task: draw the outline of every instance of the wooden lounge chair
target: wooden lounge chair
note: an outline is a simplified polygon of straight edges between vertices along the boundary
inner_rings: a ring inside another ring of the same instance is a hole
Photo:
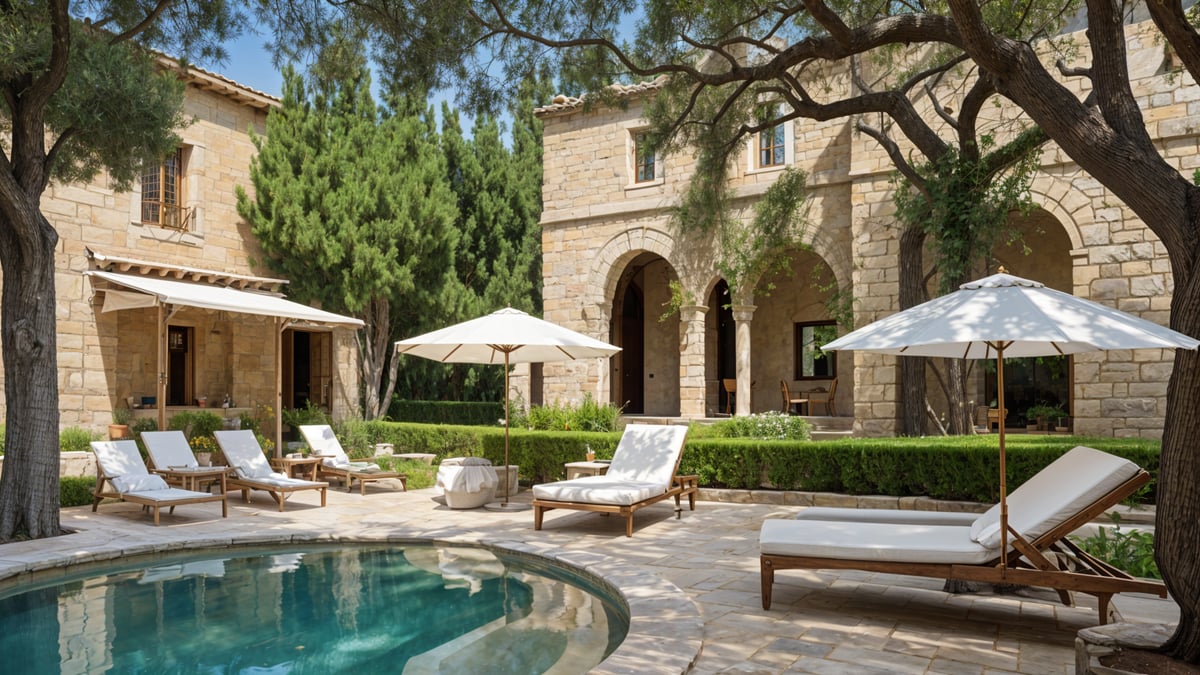
[[[1055,588],[1064,604],[1072,604],[1070,590],[1097,596],[1101,624],[1109,620],[1111,595],[1121,592],[1141,592],[1166,597],[1166,587],[1160,582],[1134,578],[1083,551],[1066,536],[1115,505],[1149,481],[1149,474],[1130,461],[1080,445],[1068,452],[1012,492],[1008,498],[1010,551],[1006,566],[1001,563],[999,504],[978,517],[915,514],[886,510],[838,514],[840,510],[823,509],[805,518],[765,520],[760,533],[760,562],[763,609],[770,609],[775,571],[790,569],[851,569],[916,576]]]
[[[149,473],[133,440],[120,440],[116,441],[93,441],[91,447],[97,459],[97,480],[92,509],[95,513],[101,501],[106,498],[118,499],[140,505],[153,511],[154,525],[159,525],[161,507],[168,507],[171,514],[176,506],[204,502],[221,502],[222,517],[227,517],[227,504],[223,484],[221,494],[213,494],[170,487],[162,477]]]
[[[637,510],[669,498],[674,498],[677,518],[681,515],[681,497],[687,495],[690,510],[694,510],[698,479],[695,475],[677,476],[688,427],[680,425],[651,425],[631,424],[626,427],[607,473],[602,476],[590,476],[533,486],[534,529],[541,530],[544,512],[555,509],[568,509],[618,514],[626,519],[626,536],[633,536],[633,515]]]
[[[200,466],[183,432],[179,430],[147,431],[141,433],[141,438],[146,448],[152,466],[151,471],[162,476],[169,484],[189,489],[200,483],[209,484],[216,482],[227,472],[221,468]]]
[[[320,495],[320,506],[326,506],[328,483],[298,479],[273,471],[258,441],[251,430],[226,430],[213,433],[225,457],[236,474],[228,480],[229,488],[242,490],[244,501],[249,502],[249,490],[259,490],[267,492],[276,501],[279,511],[283,511],[286,499],[296,492],[306,490],[318,490]]]
[[[322,457],[322,463],[317,467],[321,478],[334,478],[344,481],[347,492],[351,492],[355,480],[359,482],[360,494],[365,495],[366,483],[389,479],[399,480],[403,490],[407,489],[406,482],[407,476],[401,473],[381,470],[378,465],[366,462],[351,462],[329,425],[301,425],[299,428],[304,439],[315,456]]]

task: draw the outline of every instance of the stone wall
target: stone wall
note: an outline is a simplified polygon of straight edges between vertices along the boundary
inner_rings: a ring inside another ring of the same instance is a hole
[[[686,151],[659,159],[664,175],[647,186],[634,186],[631,179],[631,131],[644,127],[643,104],[656,91],[652,84],[623,88],[628,104],[624,109],[586,108],[575,99],[560,99],[538,111],[544,124],[545,162],[543,241],[546,319],[608,340],[617,281],[631,261],[647,252],[662,258],[678,276],[685,296],[678,348],[681,415],[699,418],[716,408],[715,321],[708,318],[710,290],[719,278],[712,242],[678,241],[667,211],[680,197],[696,162]],[[850,121],[813,122],[799,119],[791,128],[793,165],[807,172],[812,200],[807,224],[797,234],[812,252],[793,262],[791,282],[764,296],[765,283],[734,291],[748,345],[738,345],[738,392],[738,412],[777,409],[779,402],[778,378],[789,371],[791,322],[823,317],[822,298],[802,286],[813,270],[831,273],[839,288],[853,290],[855,327],[898,311],[898,227],[893,214],[893,166],[884,151],[868,136],[853,133]],[[1026,233],[1027,251],[997,246],[993,257],[1013,273],[1042,280],[1049,285],[1166,325],[1172,290],[1169,260],[1154,234],[1110,192],[1076,166],[1056,145],[1046,145],[1032,189],[1035,213],[1012,224]],[[1070,411],[1078,434],[1160,437],[1166,386],[1174,357],[1168,350],[1084,354],[1073,358]],[[1128,27],[1132,81],[1151,133],[1160,139],[1164,155],[1186,173],[1200,166],[1200,89],[1188,74],[1167,75],[1164,51],[1149,22]],[[839,411],[854,413],[856,433],[887,436],[897,429],[899,415],[896,358],[857,353],[839,355]],[[607,367],[575,365],[566,369],[547,366],[547,399],[576,400],[589,391],[606,401],[612,395]],[[745,152],[731,169],[730,186],[748,208],[774,180],[779,171],[753,169]],[[997,123],[1021,118],[1016,107],[988,107],[983,116]],[[836,65],[825,69],[831,98],[845,90],[845,76]],[[945,81],[946,91],[961,91],[964,83]],[[1080,92],[1085,78],[1074,78],[1066,84]],[[981,397],[982,374],[971,390]],[[648,360],[668,355],[668,344]]]

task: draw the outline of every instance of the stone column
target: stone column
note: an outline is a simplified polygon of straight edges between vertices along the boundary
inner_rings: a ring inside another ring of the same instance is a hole
[[[756,305],[735,305],[731,307],[735,324],[736,375],[737,385],[735,415],[746,415],[751,414],[751,393],[752,383],[751,360],[751,323]]]
[[[706,413],[705,360],[705,318],[708,307],[699,305],[685,305],[680,308],[680,359],[679,378],[680,412],[682,417],[695,419],[704,417]]]

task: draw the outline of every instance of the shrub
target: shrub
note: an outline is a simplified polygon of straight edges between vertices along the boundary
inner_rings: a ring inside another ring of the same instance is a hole
[[[282,422],[294,430],[301,425],[326,424],[330,424],[330,419],[323,409],[319,405],[315,405],[311,399],[306,401],[304,408],[282,409]]]
[[[525,426],[529,429],[552,431],[570,431],[611,432],[617,430],[621,409],[610,403],[597,404],[589,392],[577,407],[566,404],[555,403],[548,405],[532,406],[528,414],[524,416],[524,425],[514,423],[511,427]]]
[[[6,428],[4,424],[0,424],[0,455],[4,455],[4,449],[6,432]]]
[[[1084,551],[1136,577],[1162,579],[1154,557],[1154,536],[1152,532],[1136,530],[1122,531],[1120,525],[1120,513],[1112,512],[1110,516],[1115,526],[1111,529],[1099,527],[1097,533],[1085,538],[1071,537]]]
[[[223,429],[223,418],[216,413],[200,411],[182,411],[174,414],[168,422],[168,429],[183,431],[189,442],[198,437],[212,436],[214,432]]]
[[[374,454],[374,436],[368,423],[362,420],[345,420],[332,426],[335,434],[347,455],[354,459],[369,457]]]
[[[90,448],[90,442],[103,439],[102,434],[86,430],[76,426],[70,426],[59,431],[59,441],[60,449],[64,452],[88,451]]]
[[[389,407],[388,416],[392,421],[415,423],[484,426],[493,426],[504,417],[504,402],[419,401],[413,401],[394,399]],[[523,412],[523,404],[514,403],[511,409],[515,415],[519,409]]]
[[[409,490],[426,488],[435,486],[437,466],[429,464],[416,460],[399,459],[388,457],[381,457],[374,460],[385,470],[400,472],[406,476],[406,485]]]
[[[789,440],[809,440],[811,436],[811,426],[805,418],[792,416],[778,412],[767,412],[743,416],[739,416],[718,422],[713,425],[716,435],[723,437]]]
[[[83,477],[71,476],[65,476],[60,479],[60,505],[64,507],[79,506],[91,504],[93,500],[93,492],[97,478],[88,476]]]

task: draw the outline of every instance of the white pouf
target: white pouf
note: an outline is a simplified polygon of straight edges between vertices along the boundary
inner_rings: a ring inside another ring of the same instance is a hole
[[[453,509],[466,509],[477,508],[493,500],[499,481],[496,471],[487,459],[475,457],[446,458],[440,463],[436,483],[437,490],[444,494],[447,506]]]

